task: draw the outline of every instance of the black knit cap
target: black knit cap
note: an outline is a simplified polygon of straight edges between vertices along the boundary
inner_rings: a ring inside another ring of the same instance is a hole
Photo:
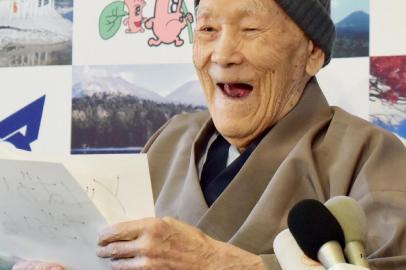
[[[334,24],[330,16],[330,0],[273,0],[278,3],[293,20],[307,35],[314,43],[324,51],[325,55],[325,61],[324,66],[330,62],[332,54],[334,43],[336,36],[336,32]],[[195,0],[195,9],[199,4],[200,0]]]

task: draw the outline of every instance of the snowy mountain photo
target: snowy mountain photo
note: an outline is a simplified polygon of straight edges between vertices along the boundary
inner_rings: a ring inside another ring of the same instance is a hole
[[[163,103],[165,99],[159,95],[154,92],[132,84],[124,79],[119,77],[100,77],[92,80],[84,81],[73,86],[73,97],[76,98],[87,96],[92,97],[90,96],[96,95],[105,94],[113,96],[131,96],[136,97],[140,99],[152,101],[159,103]]]
[[[357,33],[368,33],[369,31],[369,14],[363,11],[357,11],[352,13],[348,16],[338,23],[336,24],[336,28],[340,30],[348,29],[348,31],[351,31]]]
[[[332,5],[332,15],[336,28],[337,36],[334,49],[333,56],[337,58],[346,57],[356,57],[369,56],[369,26],[370,22],[369,13],[369,0],[363,0],[356,1],[350,0],[333,0]]]
[[[97,153],[128,153],[139,152],[146,142],[155,131],[176,114],[205,110],[206,108],[204,96],[199,83],[196,79],[188,79],[187,74],[194,72],[191,65],[173,64],[169,65],[88,66],[74,67],[73,73],[72,104],[72,135],[71,150],[72,154]],[[163,88],[160,81],[166,81],[167,89]],[[173,85],[169,81],[173,81]]]

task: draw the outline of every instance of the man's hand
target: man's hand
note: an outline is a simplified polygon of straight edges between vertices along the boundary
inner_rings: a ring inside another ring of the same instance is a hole
[[[65,268],[58,264],[52,263],[51,263],[36,261],[22,260],[18,262],[13,266],[12,270],[65,270],[63,269]]]
[[[100,247],[97,252],[98,256],[111,259],[112,269],[147,269],[152,270],[156,269],[163,270],[169,269],[184,270],[200,270],[242,269],[246,270],[253,269],[259,270],[265,268],[260,257],[243,250],[235,246],[215,240],[197,229],[191,226],[171,218],[149,218],[136,221],[119,223],[106,228],[100,233],[99,240]]]

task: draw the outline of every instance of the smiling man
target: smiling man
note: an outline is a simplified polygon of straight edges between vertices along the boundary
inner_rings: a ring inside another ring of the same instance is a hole
[[[324,54],[315,44],[278,5],[275,1],[262,1],[203,1],[197,11],[196,39],[194,52],[194,62],[208,100],[210,112],[217,130],[233,145],[243,149],[263,132],[285,116],[297,103],[309,79],[317,73],[324,63]],[[315,31],[327,31],[326,36],[319,40],[327,49],[327,63],[330,59],[332,41],[335,34],[333,25],[327,14],[323,14],[325,22],[320,26],[308,24]],[[286,4],[291,6],[292,12],[303,12],[312,5]],[[300,16],[312,16],[311,12]]]
[[[262,269],[280,269],[272,244],[276,235],[287,227],[287,216],[292,206],[301,200],[312,198],[323,202],[334,196],[345,195],[358,199],[366,212],[368,221],[367,255],[372,269],[387,270],[403,269],[406,264],[406,152],[404,146],[393,135],[347,113],[340,109],[328,105],[314,77],[320,69],[329,63],[336,31],[329,15],[330,0],[196,0],[197,23],[195,32],[194,63],[209,104],[209,112],[179,115],[171,120],[154,135],[145,147],[149,160],[157,217],[111,225],[101,232],[97,254],[101,257],[111,259],[112,269],[177,269],[181,270]]]
[[[155,134],[145,147],[149,161],[157,218],[121,223],[107,228],[100,234],[98,256],[112,258],[112,269],[281,269],[274,255],[272,243],[276,235],[287,227],[287,214],[294,204],[304,199],[312,198],[323,202],[337,195],[352,196],[360,202],[367,214],[369,227],[367,247],[371,268],[383,270],[396,269],[406,264],[406,170],[406,152],[404,146],[393,135],[349,114],[338,108],[328,106],[315,77],[318,71],[330,61],[336,31],[329,15],[330,0],[202,0],[195,1],[197,18],[194,48],[194,63],[208,102],[209,112],[180,115],[172,119]]]

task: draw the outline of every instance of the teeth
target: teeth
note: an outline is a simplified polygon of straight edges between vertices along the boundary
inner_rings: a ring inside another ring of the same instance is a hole
[[[253,90],[251,85],[242,83],[230,83],[222,84],[224,83],[219,83],[218,86],[227,96],[234,98],[239,98],[243,97],[248,96],[251,91]]]

